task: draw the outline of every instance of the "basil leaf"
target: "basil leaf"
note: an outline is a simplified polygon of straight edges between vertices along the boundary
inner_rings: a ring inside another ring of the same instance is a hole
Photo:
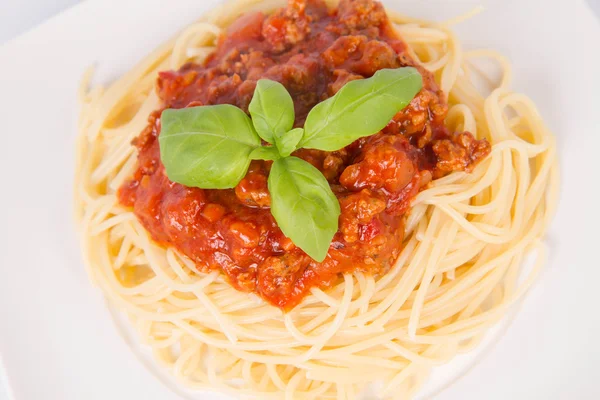
[[[250,158],[253,160],[276,160],[280,158],[280,154],[275,146],[266,146],[257,148],[250,153]]]
[[[286,132],[292,129],[295,117],[293,100],[287,90],[281,83],[266,79],[262,79],[258,81],[252,100],[249,105],[249,111],[251,115],[254,126],[260,137],[268,143],[274,144],[274,135],[278,133]]]
[[[296,128],[284,133],[275,135],[275,143],[281,157],[287,157],[295,150],[297,145],[301,139],[305,131],[301,128]]]
[[[250,161],[249,155],[261,142],[248,116],[240,109],[231,105],[216,105],[214,106],[201,106],[175,110],[171,109],[164,110],[161,117],[161,132],[159,136],[160,154],[170,180],[187,186],[211,189],[234,188],[246,174]]]
[[[377,133],[389,123],[396,113],[408,105],[422,87],[422,78],[417,69],[410,67],[395,69],[383,69],[376,72],[371,78],[349,82],[334,96],[316,105],[309,114],[304,127],[306,133],[300,143],[299,147],[331,151],[338,150],[350,144],[359,138]]]
[[[271,212],[283,233],[312,258],[320,263],[325,259],[332,239],[338,228],[338,220],[340,213],[339,201],[333,193],[327,181],[321,172],[309,163],[296,157],[287,157],[275,161],[272,166],[268,180],[268,186],[271,197]]]

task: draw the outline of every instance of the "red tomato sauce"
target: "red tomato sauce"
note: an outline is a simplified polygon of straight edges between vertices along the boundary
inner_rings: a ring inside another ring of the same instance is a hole
[[[336,10],[328,10],[320,0],[290,0],[289,5],[268,16],[258,13],[241,16],[220,39],[215,52],[202,65],[190,63],[175,71],[160,72],[156,87],[164,108],[180,108],[199,105],[232,104],[247,111],[258,79],[265,78],[282,82],[294,99],[297,126],[302,126],[311,107],[335,94],[346,82],[372,76],[378,69],[416,66],[424,78],[424,89],[379,134],[358,140],[340,151],[300,150],[294,153],[322,171],[339,200],[342,210],[337,231],[325,260],[320,263],[314,261],[282,234],[269,211],[270,199],[267,183],[271,162],[253,161],[245,178],[233,190],[211,190],[186,187],[169,180],[161,163],[157,137],[160,133],[160,109],[150,116],[148,126],[133,142],[140,152],[137,172],[118,191],[122,205],[130,206],[155,241],[165,246],[173,246],[194,261],[200,271],[221,270],[236,289],[255,293],[273,305],[288,310],[300,302],[313,287],[325,288],[339,281],[343,272],[361,271],[370,274],[383,274],[393,265],[401,250],[406,214],[415,195],[433,179],[458,170],[469,170],[491,150],[488,142],[475,140],[470,133],[450,133],[443,124],[447,111],[446,100],[430,73],[416,64],[406,51],[406,44],[396,35],[381,5],[373,0],[342,0]]]

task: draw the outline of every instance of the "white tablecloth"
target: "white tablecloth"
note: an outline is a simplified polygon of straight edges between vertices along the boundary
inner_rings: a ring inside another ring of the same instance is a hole
[[[80,0],[0,0],[0,44],[23,33],[63,10],[82,1]]]
[[[25,32],[71,6],[73,6],[83,0],[0,0],[0,46],[7,41]],[[9,400],[6,388],[7,387],[1,365],[0,367],[0,400]]]

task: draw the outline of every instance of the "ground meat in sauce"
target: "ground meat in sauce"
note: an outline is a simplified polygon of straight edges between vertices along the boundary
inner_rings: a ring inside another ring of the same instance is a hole
[[[294,155],[305,159],[323,172],[340,202],[339,232],[334,236],[327,258],[321,263],[315,262],[283,235],[270,213],[270,196],[266,186],[271,162],[253,161],[246,176],[234,190],[207,190],[186,187],[169,181],[161,164],[157,137],[160,132],[160,109],[150,116],[148,126],[134,142],[139,151],[139,164],[134,176],[121,187],[119,195],[122,204],[133,207],[135,214],[157,242],[175,247],[193,260],[200,271],[221,270],[236,289],[254,292],[275,306],[288,309],[299,303],[312,287],[327,287],[337,282],[343,272],[360,271],[371,274],[385,273],[395,261],[401,249],[406,214],[414,197],[430,180],[458,170],[469,170],[491,150],[488,142],[475,140],[469,132],[452,134],[444,125],[447,108],[444,94],[438,88],[429,72],[416,65],[424,79],[424,89],[380,133],[357,141],[340,151],[298,150]],[[337,10],[328,10],[320,0],[290,0],[288,6],[268,16],[258,13],[243,16],[232,24],[220,40],[216,50],[203,65],[187,64],[177,71],[160,72],[157,84],[157,92],[165,108],[182,108],[196,105],[233,104],[246,111],[258,79],[265,78],[280,81],[294,98],[297,126],[301,126],[312,107],[334,94],[347,82],[372,76],[378,69],[415,66],[406,49],[406,45],[394,32],[382,6],[373,0],[341,0]]]

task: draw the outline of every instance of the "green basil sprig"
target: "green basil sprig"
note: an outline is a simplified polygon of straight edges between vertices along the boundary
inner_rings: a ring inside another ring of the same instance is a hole
[[[260,137],[267,142],[271,144],[275,144],[275,135],[287,132],[292,129],[295,118],[293,99],[283,85],[278,82],[265,79],[261,79],[257,83],[253,97],[248,108],[252,118],[255,127]]]
[[[338,150],[350,144],[361,137],[369,136],[380,131],[387,125],[397,112],[407,106],[422,87],[422,77],[415,68],[401,68],[379,70],[372,78],[352,81],[343,86],[336,95],[316,105],[309,114],[304,127],[305,133],[299,147],[331,151]]]
[[[271,212],[281,229],[283,233],[315,260],[322,261],[327,253],[332,239],[338,228],[338,218],[340,214],[340,204],[322,173],[311,164],[299,158],[291,156],[278,159],[273,163],[268,180],[268,188],[271,195]]]
[[[405,68],[380,70],[371,78],[348,82],[337,94],[314,107],[308,115],[304,128],[293,128],[295,118],[293,101],[284,86],[277,82],[263,79],[258,81],[249,109],[252,120],[240,109],[230,105],[201,106],[175,110],[171,109],[164,110],[161,117],[161,132],[159,139],[161,158],[170,180],[188,186],[210,189],[234,188],[246,174],[251,160],[256,159],[274,161],[268,180],[268,187],[271,197],[271,212],[283,233],[318,263],[325,259],[332,239],[338,228],[340,206],[327,181],[319,170],[306,161],[290,155],[299,148],[309,148],[330,151],[338,150],[350,144],[359,138],[375,134],[385,127],[397,112],[406,107],[422,87],[422,77],[415,68]],[[261,139],[271,145],[262,147]]]
[[[252,151],[260,147],[261,143],[249,117],[240,109],[231,105],[215,105],[176,109],[166,109],[161,114],[161,132],[159,139],[161,160],[165,166],[167,175],[170,180],[187,186],[211,189],[222,189],[235,187],[246,174],[251,160],[249,156]]]

